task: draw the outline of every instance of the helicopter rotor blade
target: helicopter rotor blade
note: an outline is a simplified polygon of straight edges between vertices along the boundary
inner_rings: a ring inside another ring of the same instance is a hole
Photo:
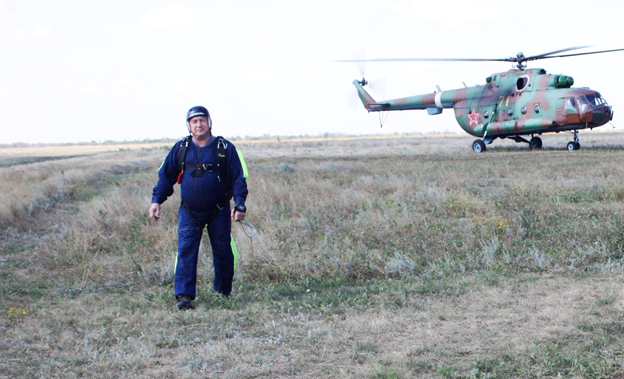
[[[366,68],[366,62],[372,61],[366,59],[366,49],[361,49],[354,52],[351,60],[343,60],[339,62],[350,62],[355,63],[359,73],[359,78],[365,83],[362,85],[368,85],[370,90],[374,92],[378,95],[383,97],[385,94],[387,86],[387,78],[384,77],[371,80],[369,78],[367,81]]]
[[[361,103],[356,93],[355,93],[350,89],[348,93],[345,93],[344,99],[347,104],[353,113],[354,113],[358,112],[361,108]]]
[[[624,49],[611,49],[613,50],[608,50],[589,52],[579,53],[569,54],[550,56],[542,57],[537,59],[546,59],[550,58],[567,57],[585,55],[595,54],[611,52],[620,51],[624,51]]]
[[[364,49],[360,49],[353,53],[351,62],[355,62],[359,73],[359,77],[363,78],[364,76],[365,78],[366,69],[365,64],[366,60],[365,57],[366,53]]]
[[[590,47],[591,46],[579,46],[577,47],[573,47],[562,49],[561,49],[554,51],[540,54],[528,57],[525,57],[524,60],[536,60],[540,59],[553,58],[551,57],[547,57],[550,55],[564,52],[574,50]]]
[[[522,52],[518,52],[516,56],[495,59],[489,58],[389,58],[363,59],[357,59],[345,60],[337,60],[333,62],[353,62],[357,63],[368,62],[415,62],[419,61],[430,62],[507,62],[513,62],[518,69],[522,69],[526,68],[526,62],[535,60],[562,57],[567,57],[594,54],[619,51],[624,50],[624,49],[615,49],[590,52],[567,54],[559,54],[566,52],[586,48],[591,46],[578,46],[553,51],[527,57],[526,58]]]
[[[381,77],[379,78],[373,78],[371,81],[370,79],[368,84],[369,88],[373,93],[373,95],[376,95],[380,97],[380,98],[384,98],[386,93],[387,85],[387,78],[385,77]]]
[[[403,62],[416,61],[429,61],[433,62],[440,61],[504,61],[507,59],[492,59],[470,58],[378,58],[376,59],[354,60],[337,60],[334,62],[398,62],[405,61]]]

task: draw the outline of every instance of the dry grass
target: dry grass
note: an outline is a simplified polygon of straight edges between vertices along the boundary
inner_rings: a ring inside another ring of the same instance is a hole
[[[160,145],[147,148],[120,149],[117,153],[102,153],[106,148],[102,146],[87,146],[83,149],[77,146],[59,148],[49,147],[40,147],[45,151],[45,155],[39,155],[31,148],[8,148],[0,149],[0,162],[13,162],[7,167],[0,167],[0,227],[13,227],[20,226],[32,216],[42,210],[46,210],[57,203],[65,201],[80,201],[89,200],[98,193],[101,181],[114,181],[117,177],[135,173],[140,170],[148,169],[153,160],[149,164],[145,162],[147,154],[155,151],[161,154],[167,151]],[[22,154],[27,150],[35,157],[44,157],[43,161],[34,163]],[[11,155],[11,150],[21,150]],[[26,163],[12,164],[20,160]],[[82,155],[74,156],[78,151]]]
[[[184,313],[174,310],[171,279],[176,245],[177,197],[165,202],[163,221],[154,224],[145,217],[157,169],[167,150],[156,148],[117,152],[0,168],[3,189],[8,195],[0,201],[3,230],[0,241],[0,289],[1,377],[243,377],[355,377],[359,378],[468,377],[618,377],[624,340],[622,285],[624,200],[622,149],[623,135],[619,133],[582,134],[583,151],[564,151],[569,136],[545,136],[545,150],[531,152],[523,146],[498,140],[487,154],[477,155],[469,150],[471,139],[463,136],[239,141],[235,144],[244,151],[250,170],[249,220],[259,232],[251,241],[237,225],[233,230],[242,257],[232,300],[223,300],[210,292],[211,267],[209,246],[202,246],[198,310]]]

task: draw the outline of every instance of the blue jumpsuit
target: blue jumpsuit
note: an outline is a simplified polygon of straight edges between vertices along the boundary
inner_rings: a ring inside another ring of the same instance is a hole
[[[181,176],[180,188],[182,201],[186,206],[179,207],[178,252],[175,271],[175,296],[184,294],[196,298],[196,277],[199,246],[204,226],[207,229],[212,249],[215,275],[213,289],[221,294],[230,295],[234,271],[234,257],[231,244],[231,225],[229,200],[220,211],[216,206],[225,199],[226,188],[222,180],[229,180],[235,204],[244,205],[248,192],[243,167],[235,146],[226,140],[227,178],[221,178],[217,169],[217,148],[218,138],[213,138],[204,147],[200,147],[194,141],[189,142],[185,160],[185,168]],[[182,142],[181,140],[173,146],[159,170],[159,180],[153,190],[152,203],[162,204],[172,193],[180,172],[180,164],[178,160],[178,151]],[[216,215],[215,219],[209,220]]]

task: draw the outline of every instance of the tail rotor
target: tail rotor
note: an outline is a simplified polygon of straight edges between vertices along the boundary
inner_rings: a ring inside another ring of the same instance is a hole
[[[356,51],[352,56],[352,60],[348,61],[355,63],[358,72],[361,79],[356,81],[363,87],[368,86],[368,90],[375,96],[382,98],[385,96],[387,85],[387,80],[385,77],[379,78],[375,78],[370,81],[366,79],[366,53],[364,49]],[[361,103],[358,94],[354,92],[350,89],[346,100],[350,108],[355,112],[361,109]]]

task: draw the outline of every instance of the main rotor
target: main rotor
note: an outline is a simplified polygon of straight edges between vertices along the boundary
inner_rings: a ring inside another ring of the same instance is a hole
[[[580,46],[578,47],[572,47],[549,52],[531,56],[525,57],[523,53],[519,52],[514,56],[506,58],[497,58],[493,59],[487,58],[388,58],[352,60],[339,60],[336,62],[382,62],[405,61],[473,61],[491,61],[510,62],[514,63],[516,68],[522,70],[526,68],[527,66],[526,62],[535,60],[585,55],[621,51],[624,49],[617,49],[569,54],[559,54],[564,52],[586,48],[590,46]]]

